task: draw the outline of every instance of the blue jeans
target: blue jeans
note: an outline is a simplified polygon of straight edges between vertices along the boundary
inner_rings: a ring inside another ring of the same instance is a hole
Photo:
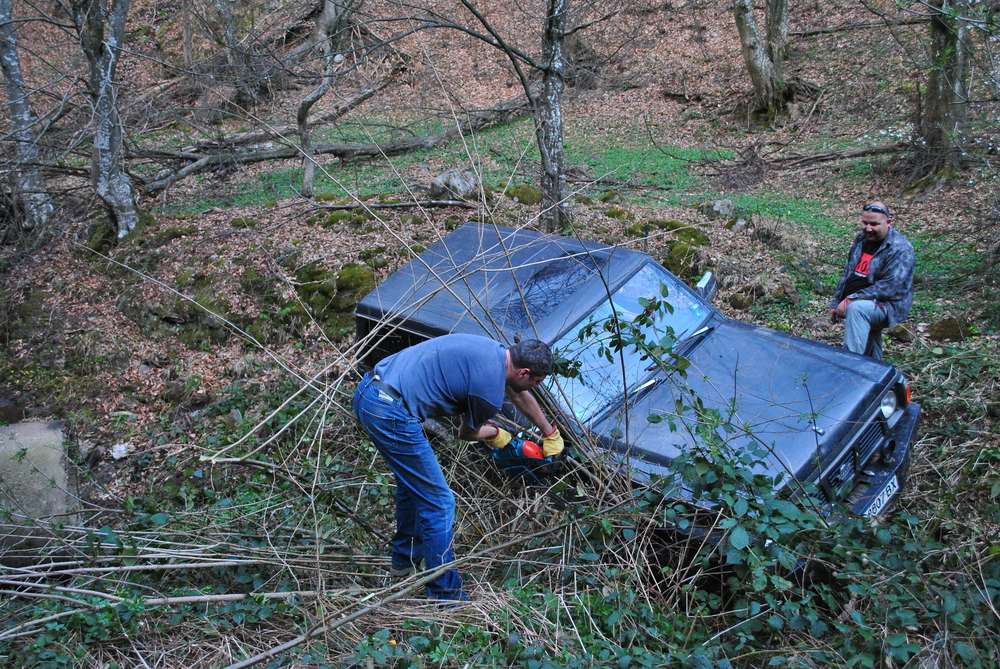
[[[882,360],[882,331],[888,324],[888,319],[885,308],[879,305],[874,300],[854,300],[848,305],[844,325],[844,347],[853,352],[861,353],[877,360]]]
[[[424,433],[419,420],[410,414],[401,401],[382,391],[373,383],[372,373],[367,373],[353,396],[353,411],[396,478],[396,532],[392,540],[392,565],[398,568],[414,567],[418,569],[422,560],[427,571],[453,561],[452,543],[455,514],[455,501],[431,446]],[[428,597],[441,600],[467,600],[458,571],[454,567],[426,585]]]

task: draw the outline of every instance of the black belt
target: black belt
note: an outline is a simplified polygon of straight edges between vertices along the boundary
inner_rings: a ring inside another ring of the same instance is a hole
[[[400,394],[394,389],[380,380],[378,376],[372,376],[372,384],[381,391],[390,396],[392,399],[397,400],[401,399]]]

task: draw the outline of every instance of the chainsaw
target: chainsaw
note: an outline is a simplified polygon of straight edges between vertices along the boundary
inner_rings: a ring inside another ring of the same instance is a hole
[[[553,475],[563,472],[564,464],[561,459],[544,456],[541,446],[532,441],[515,437],[503,448],[494,448],[490,449],[495,462],[499,468],[512,477],[528,477],[536,483],[541,483],[538,475]]]

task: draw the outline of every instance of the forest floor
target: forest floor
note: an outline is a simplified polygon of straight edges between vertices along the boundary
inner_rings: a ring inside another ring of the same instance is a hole
[[[124,507],[175,513],[196,510],[221,478],[254,475],[242,469],[202,473],[200,457],[234,453],[226,447],[251,432],[258,443],[277,433],[307,380],[329,390],[323,428],[334,444],[360,439],[349,414],[349,395],[358,376],[350,310],[360,295],[465,220],[475,218],[512,226],[533,226],[539,210],[503,194],[509,187],[534,180],[538,164],[530,121],[523,118],[419,155],[353,162],[321,159],[315,198],[300,198],[301,161],[236,167],[196,175],[144,203],[154,218],[116,245],[99,241],[100,211],[79,199],[63,205],[63,229],[17,259],[4,278],[4,348],[0,354],[0,395],[12,417],[68,420],[72,456],[82,469],[87,504],[111,518]],[[842,329],[828,323],[828,302],[865,202],[880,198],[896,211],[895,224],[917,247],[916,297],[909,325],[912,341],[887,340],[885,356],[913,382],[913,397],[926,408],[909,486],[899,505],[930,523],[939,510],[927,499],[948,494],[985,533],[996,525],[990,485],[1000,449],[995,430],[1000,407],[1000,288],[996,285],[998,175],[995,152],[983,154],[948,182],[910,193],[913,165],[891,154],[785,168],[774,159],[908,140],[914,103],[908,49],[890,47],[885,28],[866,28],[792,37],[789,71],[797,80],[810,83],[777,129],[747,123],[748,86],[731,17],[714,3],[653,11],[593,89],[570,88],[565,105],[567,155],[572,166],[570,235],[665,256],[673,237],[648,221],[679,221],[708,234],[709,244],[693,249],[689,277],[709,268],[720,278],[719,310],[731,317],[839,345]],[[340,121],[331,138],[378,138],[407,132],[447,125],[450,112],[490,107],[518,92],[512,72],[480,45],[440,37],[408,45],[413,53],[448,53]],[[322,206],[397,201],[421,196],[433,177],[453,167],[473,170],[490,191],[465,207],[368,210],[337,221]],[[793,32],[873,22],[871,15],[852,3],[826,3],[822,12],[794,15]],[[726,218],[710,219],[697,206],[720,199],[731,199],[750,222],[748,229],[728,229]],[[301,90],[286,91],[258,114],[276,125],[289,122]],[[282,464],[316,454],[304,426],[297,449]],[[998,121],[992,108],[979,115],[975,132],[988,137]],[[477,596],[501,605],[507,595],[483,580]],[[245,129],[246,119],[225,121],[211,129],[218,135]],[[959,334],[942,338],[933,326],[955,318]],[[196,131],[188,127],[158,142],[186,143]],[[602,33],[594,46],[607,54],[615,36]],[[386,512],[369,519],[385,533],[392,520]],[[138,92],[152,80],[138,74],[127,82]],[[916,29],[896,34],[899,46],[919,37]],[[356,643],[367,633],[360,626],[346,636]],[[370,450],[360,456],[384,476]],[[206,650],[203,667],[219,660]]]

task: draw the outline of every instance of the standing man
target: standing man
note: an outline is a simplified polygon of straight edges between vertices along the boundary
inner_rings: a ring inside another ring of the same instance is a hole
[[[844,347],[853,352],[860,353],[878,360],[882,359],[882,329],[903,323],[908,316],[913,296],[912,284],[915,259],[913,248],[908,239],[892,227],[892,216],[889,209],[884,203],[877,201],[863,206],[860,231],[854,239],[842,275],[830,304],[830,318],[833,323],[844,319]]]
[[[396,477],[396,533],[392,540],[391,572],[399,577],[411,574],[423,561],[426,571],[451,562],[455,501],[421,425],[425,419],[446,416],[461,416],[462,422],[457,437],[467,441],[481,440],[493,448],[504,448],[512,435],[488,420],[500,411],[505,397],[544,434],[543,451],[547,457],[558,455],[565,447],[557,428],[548,422],[532,392],[553,369],[554,358],[546,343],[529,339],[508,348],[489,338],[465,334],[451,334],[425,341],[382,360],[371,373],[366,374],[354,395],[353,406],[355,414]],[[440,600],[467,600],[458,571],[454,567],[427,584],[428,597]]]

